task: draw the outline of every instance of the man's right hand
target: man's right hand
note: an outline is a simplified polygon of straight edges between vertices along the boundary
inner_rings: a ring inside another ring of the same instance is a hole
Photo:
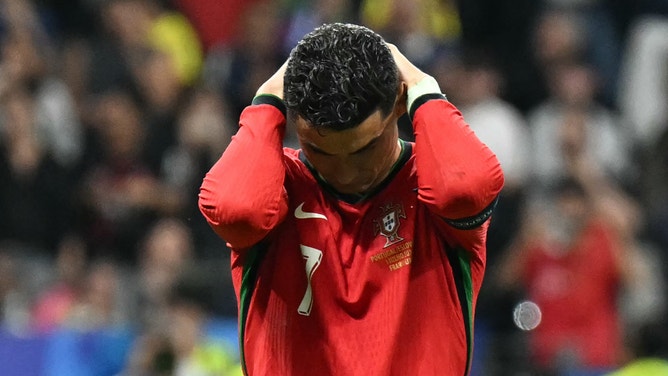
[[[400,77],[401,80],[406,83],[408,89],[417,84],[424,78],[429,76],[418,68],[405,57],[394,44],[388,43],[387,44],[393,56],[398,68]]]
[[[284,77],[288,62],[287,59],[282,66],[266,81],[257,89],[256,95],[266,94],[273,95],[279,98],[283,99]]]

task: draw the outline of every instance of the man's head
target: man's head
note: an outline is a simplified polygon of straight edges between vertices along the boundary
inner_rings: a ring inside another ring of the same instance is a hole
[[[385,118],[393,108],[399,84],[399,74],[391,53],[381,36],[362,26],[336,23],[324,25],[307,34],[292,51],[284,77],[284,99],[291,117],[301,117],[315,127],[336,130],[342,130],[355,127],[378,109]]]
[[[288,120],[295,126],[302,149],[309,161],[324,180],[340,193],[351,194],[366,193],[378,185],[389,172],[399,155],[397,120],[405,111],[405,89],[400,83],[398,70],[391,52],[381,37],[369,29],[360,26],[344,24],[323,25],[307,35],[292,51],[284,77],[284,98],[288,111]]]

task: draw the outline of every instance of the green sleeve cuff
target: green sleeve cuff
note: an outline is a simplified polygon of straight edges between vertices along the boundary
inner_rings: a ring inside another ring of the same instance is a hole
[[[271,105],[275,107],[280,110],[285,117],[287,111],[286,106],[282,99],[275,95],[271,94],[260,94],[255,96],[252,101],[252,105],[267,104]]]

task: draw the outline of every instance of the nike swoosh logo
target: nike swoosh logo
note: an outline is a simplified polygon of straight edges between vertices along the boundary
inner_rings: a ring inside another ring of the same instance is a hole
[[[302,208],[305,202],[303,202],[295,209],[294,216],[298,219],[311,219],[313,218],[318,219],[322,219],[327,220],[327,217],[324,215],[319,213],[309,212],[304,212]]]

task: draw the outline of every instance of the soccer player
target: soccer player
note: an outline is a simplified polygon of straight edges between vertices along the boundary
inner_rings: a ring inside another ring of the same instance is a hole
[[[467,374],[471,363],[474,309],[485,266],[485,239],[490,215],[503,184],[503,175],[496,157],[471,131],[456,108],[446,100],[435,80],[414,66],[392,45],[367,28],[348,24],[328,24],[315,29],[299,42],[282,68],[260,87],[252,104],[242,112],[238,133],[204,179],[199,196],[200,209],[218,235],[227,241],[232,250],[232,272],[238,301],[241,360],[247,375],[417,375],[458,376]],[[415,144],[399,140],[397,121],[408,110],[414,128]],[[301,149],[282,148],[282,140],[287,127],[295,127]]]

